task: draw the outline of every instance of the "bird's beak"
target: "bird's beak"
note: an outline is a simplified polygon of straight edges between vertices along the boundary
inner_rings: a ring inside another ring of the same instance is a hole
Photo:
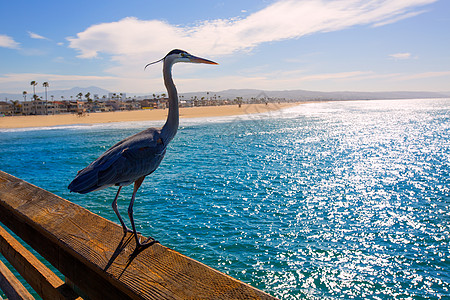
[[[144,68],[144,70],[150,65],[157,63],[164,60],[164,59],[164,58],[157,61],[147,64]]]
[[[196,63],[200,63],[209,64],[217,65],[219,64],[213,61],[198,57],[194,56],[191,55],[189,58],[190,62]]]

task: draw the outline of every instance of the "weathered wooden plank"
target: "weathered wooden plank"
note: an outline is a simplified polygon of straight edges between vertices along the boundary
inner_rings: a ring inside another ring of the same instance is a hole
[[[131,235],[124,236],[120,226],[96,215],[79,206],[6,173],[0,171],[0,220],[23,239],[81,289],[92,299],[275,299],[265,293],[164,246],[155,244],[139,252],[135,252],[135,242]]]
[[[26,300],[33,300],[35,299],[21,283],[6,266],[1,260],[0,262],[0,288],[6,295],[10,300],[17,300],[21,299]]]
[[[0,251],[3,255],[35,291],[44,299],[82,299],[55,274],[22,245],[2,227],[0,225]]]

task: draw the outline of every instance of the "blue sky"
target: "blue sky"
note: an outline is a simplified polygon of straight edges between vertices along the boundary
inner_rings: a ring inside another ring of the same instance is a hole
[[[161,65],[142,70],[145,65],[162,57],[173,48],[181,48],[193,54],[217,61],[220,66],[181,64],[174,66],[174,78],[180,92],[207,91],[248,88],[270,90],[284,90],[301,89],[323,91],[450,91],[450,0],[367,0],[229,1],[146,1],[140,0],[118,1],[33,1],[15,0],[0,2],[0,92],[20,93],[24,90],[31,91],[30,81],[36,80],[42,90],[42,82],[47,81],[53,90],[77,87],[98,86],[114,92],[151,93],[163,91]]]

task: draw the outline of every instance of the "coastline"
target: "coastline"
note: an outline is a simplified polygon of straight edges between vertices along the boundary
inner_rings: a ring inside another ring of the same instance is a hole
[[[140,121],[154,121],[165,120],[167,117],[168,109],[155,109],[151,110],[143,110],[125,111],[105,112],[91,113],[81,116],[73,114],[44,115],[30,116],[14,116],[0,117],[0,129],[26,128],[29,127],[46,127],[63,125],[86,124],[108,123],[115,122]],[[307,102],[296,102],[292,103],[281,103],[255,104],[244,104],[240,107],[237,105],[212,106],[190,107],[180,108],[180,118],[220,117],[225,116],[242,115],[269,112],[300,105]]]

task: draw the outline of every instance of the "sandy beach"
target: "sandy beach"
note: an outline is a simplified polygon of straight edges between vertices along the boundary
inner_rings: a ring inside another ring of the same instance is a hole
[[[44,127],[62,125],[103,123],[133,121],[147,121],[166,120],[168,109],[156,109],[154,110],[143,110],[91,113],[80,116],[73,114],[45,115],[31,116],[16,116],[0,117],[0,128],[14,128],[37,127]],[[252,114],[273,111],[289,107],[300,105],[301,101],[296,103],[269,103],[268,105],[262,104],[244,104],[240,107],[237,105],[212,106],[180,108],[180,118],[192,118],[207,117],[226,116]]]

